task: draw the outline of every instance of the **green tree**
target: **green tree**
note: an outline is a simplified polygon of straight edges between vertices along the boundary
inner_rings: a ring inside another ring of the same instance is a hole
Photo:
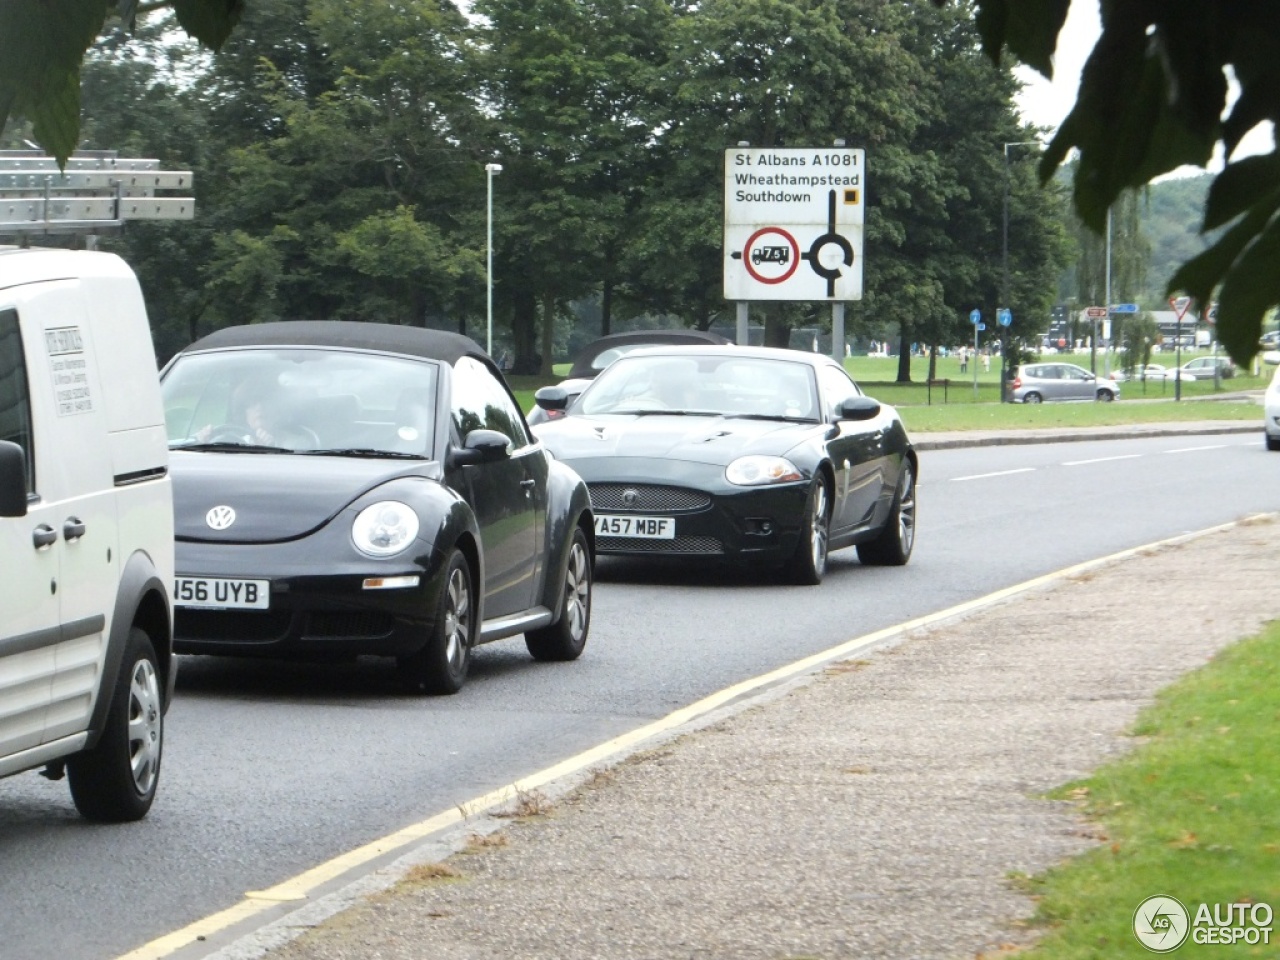
[[[1041,177],[1046,183],[1075,147],[1080,152],[1074,183],[1075,208],[1083,221],[1097,233],[1104,229],[1106,214],[1125,189],[1138,187],[1183,165],[1207,166],[1218,146],[1229,160],[1245,135],[1262,122],[1280,117],[1280,83],[1276,82],[1280,51],[1280,5],[1242,0],[1188,0],[1178,3],[1152,3],[1147,0],[1113,0],[1102,5],[1102,34],[1085,65],[1075,107],[1059,129],[1041,164]],[[1234,361],[1246,364],[1257,351],[1263,317],[1280,299],[1274,266],[1280,245],[1280,150],[1271,153],[1231,160],[1212,182],[1201,227],[1202,233],[1226,228],[1207,250],[1183,264],[1169,281],[1169,292],[1183,290],[1204,304],[1218,293],[1218,332]],[[1006,46],[1018,58],[1050,78],[1052,58],[1071,0],[975,0],[986,51],[997,61]],[[1228,73],[1236,80],[1240,94],[1228,107]]]
[[[503,303],[510,309],[516,371],[550,373],[558,320],[569,300],[599,292],[604,302],[604,326],[611,322],[612,300],[646,174],[657,111],[647,97],[655,87],[654,75],[665,54],[670,8],[654,0],[636,3],[608,0],[478,0],[473,8],[483,19],[473,66],[492,117],[489,144],[502,165],[496,271]]]
[[[463,66],[468,24],[453,6],[421,0],[392,5],[375,0],[275,0],[256,9],[268,20],[254,42],[233,41],[213,65],[208,104],[224,148],[211,174],[215,198],[208,216],[221,230],[204,274],[215,296],[214,323],[236,322],[248,318],[358,318],[424,325],[430,317],[463,327],[482,290],[481,171],[468,149],[477,115]],[[292,32],[280,29],[285,8],[297,14]]]

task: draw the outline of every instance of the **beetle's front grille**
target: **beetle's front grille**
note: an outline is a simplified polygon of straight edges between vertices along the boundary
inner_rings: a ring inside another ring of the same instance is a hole
[[[708,506],[711,501],[710,495],[702,491],[672,486],[614,483],[590,483],[589,488],[593,507],[600,511],[673,512],[687,512],[699,510]]]
[[[372,611],[316,611],[309,615],[304,637],[308,639],[357,639],[361,638],[374,639],[388,636],[394,628],[394,620],[389,614]]]
[[[292,610],[269,611],[250,610],[246,611],[201,609],[180,607],[175,609],[174,628],[175,638],[182,640],[221,641],[231,643],[271,642],[281,639],[289,633],[292,620]]]
[[[722,555],[724,551],[721,541],[712,537],[686,536],[669,540],[637,538],[611,537],[598,537],[596,543],[597,551],[601,553],[627,553],[632,554],[653,553],[689,555]]]

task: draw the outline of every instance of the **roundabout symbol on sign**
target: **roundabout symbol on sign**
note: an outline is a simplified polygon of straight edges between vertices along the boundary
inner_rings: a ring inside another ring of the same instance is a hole
[[[816,274],[827,282],[827,297],[835,297],[835,281],[842,275],[841,267],[824,263],[821,258],[825,247],[833,245],[841,263],[847,267],[854,263],[854,252],[851,244],[847,238],[836,232],[836,190],[830,190],[828,198],[828,219],[826,232],[817,237],[813,242],[808,252],[802,255]]]
[[[793,236],[781,227],[770,226],[759,229],[750,236],[741,254],[734,254],[735,258],[740,256],[749,275],[758,282],[768,284],[782,283],[793,275],[800,259],[798,246]]]

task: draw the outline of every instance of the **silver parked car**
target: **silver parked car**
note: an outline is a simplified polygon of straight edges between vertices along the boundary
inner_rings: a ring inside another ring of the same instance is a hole
[[[1012,398],[1015,402],[1036,403],[1051,401],[1076,401],[1095,400],[1109,402],[1119,398],[1120,387],[1117,382],[1099,377],[1087,370],[1072,363],[1029,363],[1018,368],[1011,384]]]
[[[1228,356],[1205,356],[1196,358],[1185,363],[1179,368],[1189,378],[1214,380],[1215,367],[1221,380],[1235,376],[1236,368]]]

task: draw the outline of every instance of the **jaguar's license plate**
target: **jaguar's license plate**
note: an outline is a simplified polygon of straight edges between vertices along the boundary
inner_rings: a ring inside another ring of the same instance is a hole
[[[632,516],[598,514],[595,518],[595,530],[597,536],[655,539],[675,539],[675,518],[666,517]]]
[[[175,581],[174,602],[175,606],[212,608],[245,609],[269,609],[270,591],[270,581],[214,578],[176,577]]]

